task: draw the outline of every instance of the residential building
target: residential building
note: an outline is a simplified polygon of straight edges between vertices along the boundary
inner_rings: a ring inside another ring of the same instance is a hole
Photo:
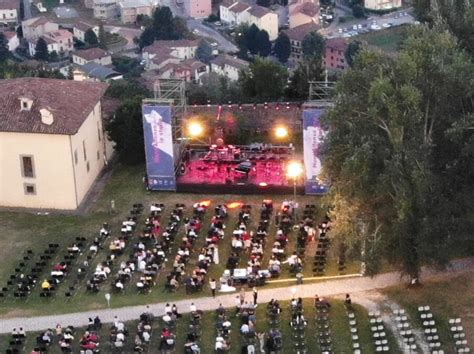
[[[22,0],[0,0],[0,26],[7,27],[13,26],[19,23],[18,14],[19,14],[20,2]]]
[[[157,40],[152,44],[143,48],[142,53],[143,59],[148,61],[152,59],[158,55],[164,55],[164,54],[172,56],[182,60],[191,59],[195,57],[195,54],[200,42],[199,40],[193,40],[183,39],[181,40]]]
[[[60,209],[74,210],[78,208],[114,151],[111,144],[107,139],[102,119],[101,100],[107,88],[107,84],[40,78],[19,78],[0,82],[0,176],[0,206],[9,207]]]
[[[108,82],[114,80],[123,79],[123,75],[114,70],[110,68],[92,61],[82,65],[77,65],[73,71],[73,79],[76,81],[97,81]]]
[[[117,0],[93,0],[93,14],[95,18],[105,20],[115,20],[119,18],[120,12],[118,7]]]
[[[260,30],[264,30],[269,34],[270,40],[275,40],[278,35],[278,15],[266,8],[256,5],[250,5],[246,3],[233,0],[224,0],[220,5],[220,16],[221,22],[231,25],[239,25],[243,23],[246,23],[250,25],[255,24]]]
[[[289,5],[289,28],[292,29],[300,26],[306,24],[312,23],[318,25],[320,24],[320,9],[319,0],[292,0]]]
[[[206,64],[194,59],[189,59],[176,63],[171,62],[166,64],[156,71],[160,78],[181,79],[187,82],[192,82],[199,83],[202,76],[208,73],[209,69]]]
[[[153,13],[154,7],[150,0],[124,0],[119,3],[120,18],[122,23],[134,23],[138,15],[145,15],[151,17]]]
[[[100,48],[88,48],[90,49],[78,50],[73,52],[72,57],[73,63],[79,65],[84,65],[91,62],[95,62],[95,63],[106,66],[108,65],[112,65],[112,59],[110,54],[106,51]]]
[[[302,59],[302,44],[303,40],[306,36],[308,34],[313,31],[317,31],[320,27],[313,23],[309,23],[290,29],[284,30],[284,33],[286,33],[290,40],[291,45],[291,49],[290,60],[295,63]]]
[[[6,31],[5,30],[4,35],[8,42],[8,49],[9,51],[13,51],[19,46],[20,42],[16,32],[12,31]]]
[[[204,18],[209,16],[212,12],[212,0],[184,0],[184,8],[186,16],[194,18]]]
[[[345,55],[348,45],[347,41],[343,38],[334,38],[332,39],[327,39],[326,41],[324,58],[323,59],[323,65],[325,69],[329,70],[338,71],[346,69],[348,65]]]
[[[93,30],[97,37],[99,36],[99,26],[97,25],[90,24],[83,21],[77,21],[73,26],[73,36],[78,40],[82,42],[85,42],[85,34],[89,29]]]
[[[46,33],[41,37],[47,42],[48,53],[55,52],[61,56],[68,56],[70,52],[74,49],[73,40],[73,34],[66,30],[61,29],[56,31]],[[28,39],[28,47],[30,56],[34,56],[36,52],[36,47],[38,38]]]
[[[364,0],[364,7],[371,10],[387,10],[396,8],[400,8],[402,5],[402,1],[400,0]]]
[[[210,65],[211,72],[214,72],[221,75],[228,77],[232,81],[237,81],[239,77],[241,70],[247,68],[249,64],[247,61],[225,54],[218,56],[211,60]]]
[[[59,25],[45,17],[36,17],[26,20],[22,21],[23,36],[26,40],[35,39],[45,35],[47,33],[57,31],[59,30]]]

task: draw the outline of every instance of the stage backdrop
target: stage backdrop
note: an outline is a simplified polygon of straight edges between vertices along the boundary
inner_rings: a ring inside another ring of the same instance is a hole
[[[303,120],[304,162],[306,175],[305,190],[305,194],[313,195],[324,194],[328,192],[328,186],[322,183],[318,178],[322,170],[321,159],[321,146],[326,133],[322,128],[320,122],[320,117],[324,114],[325,110],[323,109],[305,109],[303,112]]]
[[[145,148],[148,180],[148,185],[151,190],[176,190],[176,181],[174,169],[174,162],[171,118],[171,106],[142,105]]]

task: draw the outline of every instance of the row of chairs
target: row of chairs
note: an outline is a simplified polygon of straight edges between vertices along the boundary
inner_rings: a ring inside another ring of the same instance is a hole
[[[361,354],[361,348],[359,340],[358,327],[358,325],[355,313],[352,310],[351,306],[347,306],[346,309],[347,310],[348,322],[350,330],[352,342],[353,354]]]
[[[452,318],[450,319],[449,320],[450,330],[455,346],[456,353],[469,353],[470,351],[462,323],[461,318]]]
[[[410,322],[406,314],[404,309],[393,309],[393,315],[395,316],[395,320],[397,324],[397,329],[399,333],[403,339],[404,349],[405,350],[411,353],[417,353],[418,349]]]
[[[438,331],[436,326],[436,322],[429,306],[418,306],[418,313],[422,326],[423,332],[427,341],[432,354],[444,354],[444,352],[441,348],[441,343],[439,338]]]
[[[372,335],[374,347],[376,352],[389,352],[390,348],[384,324],[379,311],[369,312],[369,320],[371,328]]]

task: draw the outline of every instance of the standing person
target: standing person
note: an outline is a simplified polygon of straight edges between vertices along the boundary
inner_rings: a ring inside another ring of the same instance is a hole
[[[216,286],[216,281],[213,277],[209,282],[209,284],[213,298],[215,298]]]
[[[254,285],[253,290],[253,298],[254,306],[256,307],[257,305],[258,291],[256,287]]]
[[[244,304],[245,300],[245,291],[243,287],[242,287],[239,295],[241,307]]]

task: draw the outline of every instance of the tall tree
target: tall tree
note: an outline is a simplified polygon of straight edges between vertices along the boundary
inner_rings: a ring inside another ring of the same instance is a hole
[[[212,48],[207,41],[203,40],[202,40],[199,45],[196,51],[196,58],[205,63],[209,63],[210,61],[213,57],[213,50]]]
[[[257,58],[247,69],[242,71],[239,78],[239,83],[241,87],[243,96],[249,100],[253,100],[259,102],[276,100],[280,99],[283,95],[287,82],[288,73],[286,68],[265,58]]]
[[[275,42],[274,47],[274,51],[280,62],[285,63],[286,63],[291,53],[291,43],[289,38],[285,33],[281,31]]]
[[[349,43],[345,53],[345,57],[347,62],[349,66],[353,66],[354,62],[355,59],[358,54],[362,48],[362,44],[360,41],[354,40],[356,41],[352,41]]]
[[[313,58],[318,59],[322,59],[324,53],[325,43],[325,39],[318,32],[312,31],[306,35],[302,42],[302,50],[304,58],[308,59]]]
[[[95,46],[99,44],[98,38],[96,34],[91,27],[85,33],[84,38],[85,42],[89,44],[91,46]]]
[[[309,89],[311,81],[318,81],[323,79],[322,60],[315,58],[311,59],[303,59],[298,65],[296,69],[290,79],[290,83],[288,86],[286,93],[287,97],[292,100],[300,100],[304,101],[308,99],[309,95]]]
[[[98,39],[99,47],[103,49],[107,49],[107,37],[106,32],[103,25],[101,23],[99,26],[99,34]]]
[[[245,34],[245,36],[244,41],[245,45],[251,53],[255,55],[258,53],[258,49],[257,36],[260,31],[256,25],[252,24],[248,29],[248,30]]]
[[[180,17],[174,17],[172,22],[173,28],[173,35],[174,39],[176,39],[189,38],[192,34],[189,30],[187,26],[187,23],[185,19]]]
[[[257,5],[265,7],[270,7],[268,6],[272,5],[272,0],[258,0],[256,1]]]
[[[155,37],[154,29],[151,27],[147,27],[141,34],[138,40],[138,44],[140,48],[141,49],[154,43]]]
[[[352,13],[355,18],[364,18],[365,16],[365,12],[363,6],[359,4],[354,4],[356,5],[352,6]]]
[[[473,118],[473,92],[468,88],[474,77],[474,66],[469,56],[458,47],[454,38],[447,32],[420,26],[411,31],[399,56],[392,58],[365,50],[361,51],[352,69],[343,76],[336,90],[337,99],[334,108],[325,116],[325,124],[330,128],[326,143],[325,169],[333,184],[328,201],[332,205],[335,222],[334,235],[361,247],[369,272],[376,272],[381,259],[387,259],[412,279],[419,279],[422,264],[445,264],[448,256],[446,250],[468,237],[462,225],[472,225],[471,217],[473,191],[468,181],[474,179]]]
[[[37,41],[35,49],[35,54],[34,56],[36,59],[45,61],[49,59],[49,54],[46,41],[41,37]]]
[[[115,149],[118,153],[119,159],[122,163],[132,165],[141,163],[145,160],[144,143],[143,129],[141,105],[141,97],[135,97],[130,99],[125,100],[123,104],[118,109],[113,118],[107,125],[106,129],[111,140],[115,142]]]
[[[8,47],[8,42],[4,34],[2,33],[0,33],[0,62],[4,62],[9,58],[10,54]]]
[[[267,57],[271,52],[272,45],[268,34],[269,33],[264,30],[260,30],[257,34],[255,38],[256,48],[257,54],[261,56],[262,57]]]
[[[153,27],[156,39],[167,40],[174,39],[175,34],[174,31],[173,20],[173,16],[170,8],[166,6],[162,6],[157,8],[154,13],[153,18]]]

